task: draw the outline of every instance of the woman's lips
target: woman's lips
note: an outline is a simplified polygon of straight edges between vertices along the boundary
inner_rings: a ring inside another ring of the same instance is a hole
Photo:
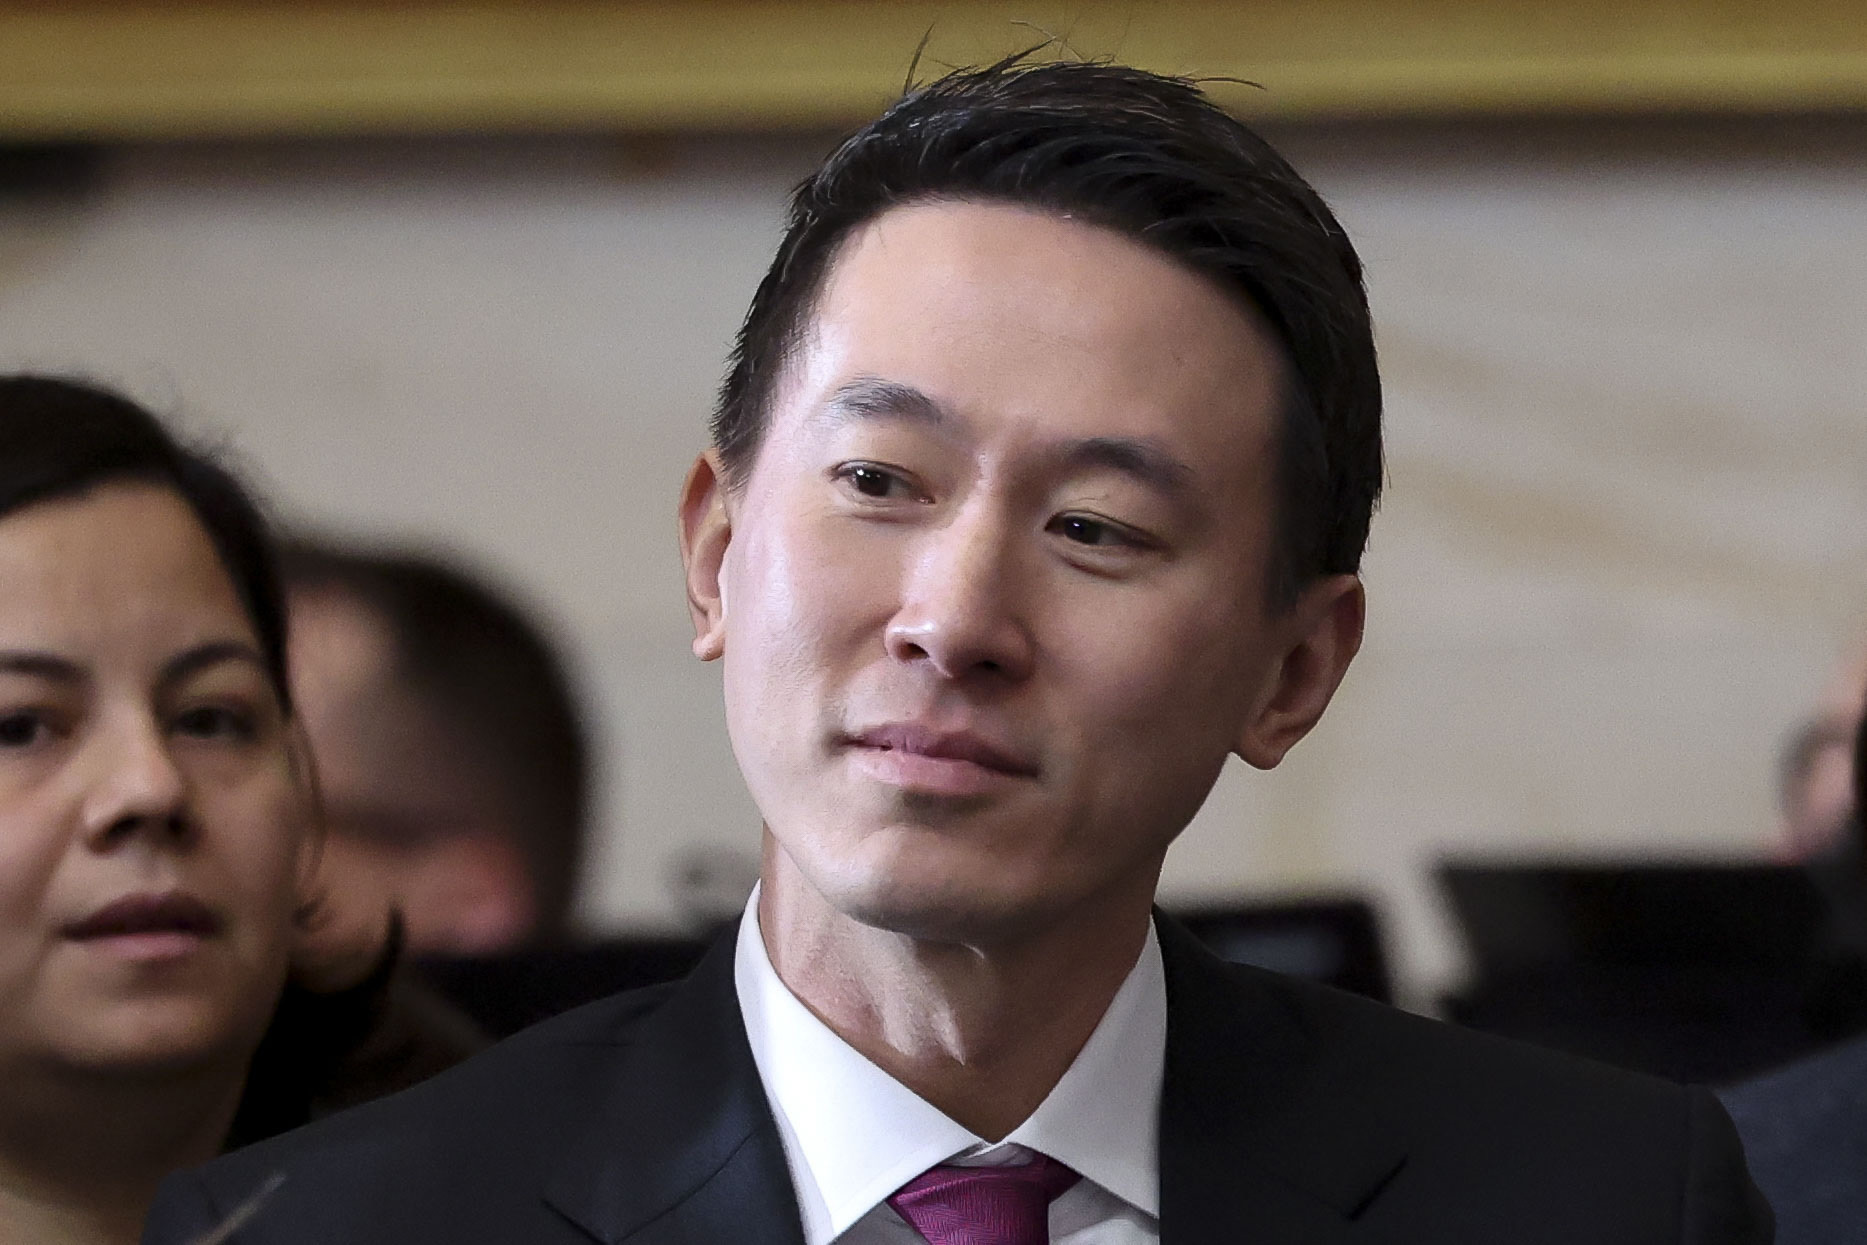
[[[107,904],[83,919],[65,926],[61,933],[72,941],[137,960],[177,958],[196,950],[202,942],[219,934],[224,923],[218,914],[199,899],[181,892],[132,894]]]

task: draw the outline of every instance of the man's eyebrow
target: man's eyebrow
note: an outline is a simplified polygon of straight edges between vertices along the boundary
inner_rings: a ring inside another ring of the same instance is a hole
[[[240,640],[221,640],[203,644],[176,655],[163,664],[159,677],[160,684],[172,686],[205,669],[225,663],[238,662],[250,664],[264,671],[267,663],[252,645]]]
[[[1074,470],[1101,469],[1118,472],[1175,499],[1194,493],[1197,472],[1152,438],[1107,436],[1086,438],[1067,443],[1056,457],[1063,467]],[[951,425],[954,416],[935,399],[912,385],[871,376],[859,376],[838,386],[821,407],[818,417],[837,422],[854,419],[901,419],[937,427]]]
[[[1069,443],[1059,456],[1064,466],[1073,470],[1102,469],[1119,473],[1172,498],[1178,499],[1193,494],[1197,474],[1194,469],[1151,438],[1111,437],[1089,438]]]
[[[42,678],[63,683],[78,683],[84,680],[84,671],[78,663],[51,653],[33,650],[0,650],[0,673],[9,673]]]
[[[853,419],[900,419],[936,426],[950,423],[951,415],[937,400],[911,385],[870,376],[860,376],[843,383],[834,390],[821,408],[820,415],[837,422]]]

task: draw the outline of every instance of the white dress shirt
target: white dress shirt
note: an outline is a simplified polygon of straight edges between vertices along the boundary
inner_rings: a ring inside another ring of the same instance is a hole
[[[922,1239],[884,1200],[901,1186],[938,1163],[997,1164],[1025,1162],[1034,1150],[1068,1165],[1083,1177],[1050,1206],[1050,1240],[1057,1245],[1157,1245],[1159,1238],[1158,1120],[1166,1035],[1166,997],[1160,949],[1151,924],[1142,953],[1082,1051],[1037,1110],[998,1144],[988,1143],[939,1111],[852,1048],[806,1008],[776,976],[759,933],[756,890],[738,931],[735,967],[736,990],[753,1055],[778,1128],[802,1217],[805,1245],[925,1245]]]

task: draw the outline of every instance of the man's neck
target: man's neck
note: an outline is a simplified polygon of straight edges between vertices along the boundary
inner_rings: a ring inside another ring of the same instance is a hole
[[[211,1158],[221,1147],[238,1101],[244,1069],[206,1069],[165,1078],[9,1071],[5,1109],[0,1112],[0,1245],[30,1241],[37,1245],[126,1245],[139,1239],[142,1220],[162,1178],[179,1168]]]
[[[1000,1140],[1032,1114],[1068,1070],[1132,969],[1147,938],[1151,891],[1019,937],[976,944],[915,938],[862,924],[838,912],[768,843],[758,911],[764,947],[779,978],[802,1003],[857,1051],[954,1120],[986,1140]]]

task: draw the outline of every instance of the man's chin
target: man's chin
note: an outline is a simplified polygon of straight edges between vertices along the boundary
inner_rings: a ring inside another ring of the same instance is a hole
[[[992,886],[957,878],[940,879],[924,878],[881,878],[866,884],[851,881],[830,897],[835,907],[847,918],[868,927],[920,941],[970,945],[985,945],[1015,938],[1043,924],[1040,901],[1002,885]]]
[[[921,940],[978,945],[1044,926],[1061,905],[1059,869],[1035,852],[987,851],[978,840],[893,825],[864,832],[803,842],[795,852],[781,848],[766,881],[787,890],[789,881],[843,918],[866,927]]]

